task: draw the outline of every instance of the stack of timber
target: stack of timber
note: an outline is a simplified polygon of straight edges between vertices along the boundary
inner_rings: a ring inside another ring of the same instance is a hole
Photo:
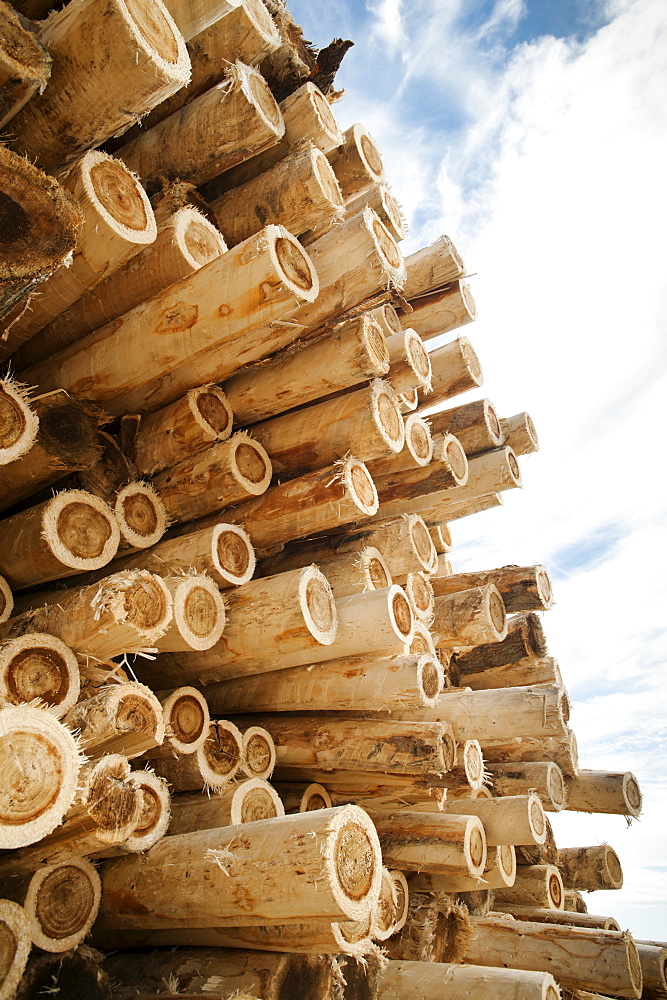
[[[334,76],[349,41],[313,50],[281,0],[18,0],[0,4],[3,144],[0,150],[0,692],[0,1000],[56,993],[95,999],[197,995],[265,1000],[389,1000],[494,996],[504,1000],[664,996],[667,952],[659,942],[634,942],[611,918],[587,913],[580,892],[621,887],[621,863],[611,847],[557,848],[546,813],[565,809],[639,816],[642,798],[635,775],[580,769],[560,667],[548,651],[541,614],[554,603],[549,574],[541,564],[454,572],[451,523],[501,504],[504,490],[522,486],[519,458],[538,449],[537,433],[527,412],[500,419],[489,399],[458,399],[484,381],[477,353],[460,330],[477,316],[463,261],[448,236],[404,258],[406,225],[372,136],[359,122],[342,132],[334,114]]]

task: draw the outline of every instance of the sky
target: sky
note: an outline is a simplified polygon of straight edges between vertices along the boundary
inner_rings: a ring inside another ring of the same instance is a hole
[[[502,417],[528,409],[539,432],[541,452],[521,459],[524,489],[505,492],[505,506],[454,523],[454,571],[543,562],[554,579],[556,605],[543,616],[550,651],[558,660],[574,705],[572,720],[584,768],[635,772],[644,791],[644,815],[629,827],[622,816],[552,815],[560,846],[610,843],[620,855],[625,875],[624,889],[588,897],[589,911],[611,915],[640,938],[667,939],[667,702],[664,679],[667,656],[667,483],[664,418],[667,395],[667,111],[667,4],[656,0],[288,0],[292,13],[318,48],[337,36],[355,40],[336,80],[345,93],[333,110],[344,129],[358,120],[370,129],[382,151],[388,179],[410,222],[405,255],[449,234],[465,259],[480,319],[463,329],[480,356],[486,383],[466,398],[488,397]]]

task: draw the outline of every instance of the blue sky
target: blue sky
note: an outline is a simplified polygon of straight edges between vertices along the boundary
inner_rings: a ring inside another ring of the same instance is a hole
[[[503,416],[528,409],[537,426],[543,450],[523,460],[524,489],[507,492],[504,507],[454,524],[454,569],[543,562],[553,569],[557,604],[543,619],[548,641],[575,701],[573,720],[584,767],[637,772],[645,794],[644,817],[628,829],[622,817],[555,816],[555,828],[563,847],[608,841],[618,850],[626,872],[624,889],[590,897],[589,910],[611,914],[641,937],[667,938],[667,701],[665,697],[667,509],[664,414],[667,391],[667,291],[664,238],[667,227],[667,114],[667,5],[657,0],[482,0],[289,0],[290,8],[315,45],[339,36],[355,39],[336,82],[346,93],[333,109],[343,128],[359,120],[373,132],[383,154],[388,177],[412,227],[403,247],[406,254],[448,233],[464,254],[481,318],[466,329],[486,372],[482,390]]]

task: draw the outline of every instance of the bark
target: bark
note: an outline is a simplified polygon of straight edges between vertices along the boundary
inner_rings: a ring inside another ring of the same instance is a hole
[[[51,59],[47,51],[34,34],[23,26],[20,19],[8,4],[2,3],[0,9],[0,127],[4,127],[32,96],[43,91],[49,80],[51,68]]]
[[[598,846],[575,848],[563,848],[559,850],[558,864],[563,880],[563,884],[566,889],[593,891],[599,889],[620,889],[623,884],[623,873],[620,861],[614,849],[605,844]]]
[[[482,643],[467,651],[457,654],[456,661],[459,670],[464,680],[467,673],[514,663],[529,657],[536,659],[547,656],[546,642],[540,618],[533,612],[519,614],[509,619],[507,625],[507,636],[500,641],[492,644]]]

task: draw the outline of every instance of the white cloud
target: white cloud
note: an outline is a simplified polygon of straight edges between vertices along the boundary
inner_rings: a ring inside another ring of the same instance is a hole
[[[371,32],[371,38],[379,39],[387,45],[391,51],[398,49],[405,40],[405,33],[402,16],[402,0],[377,0],[377,2],[369,4],[369,8],[375,19]]]

